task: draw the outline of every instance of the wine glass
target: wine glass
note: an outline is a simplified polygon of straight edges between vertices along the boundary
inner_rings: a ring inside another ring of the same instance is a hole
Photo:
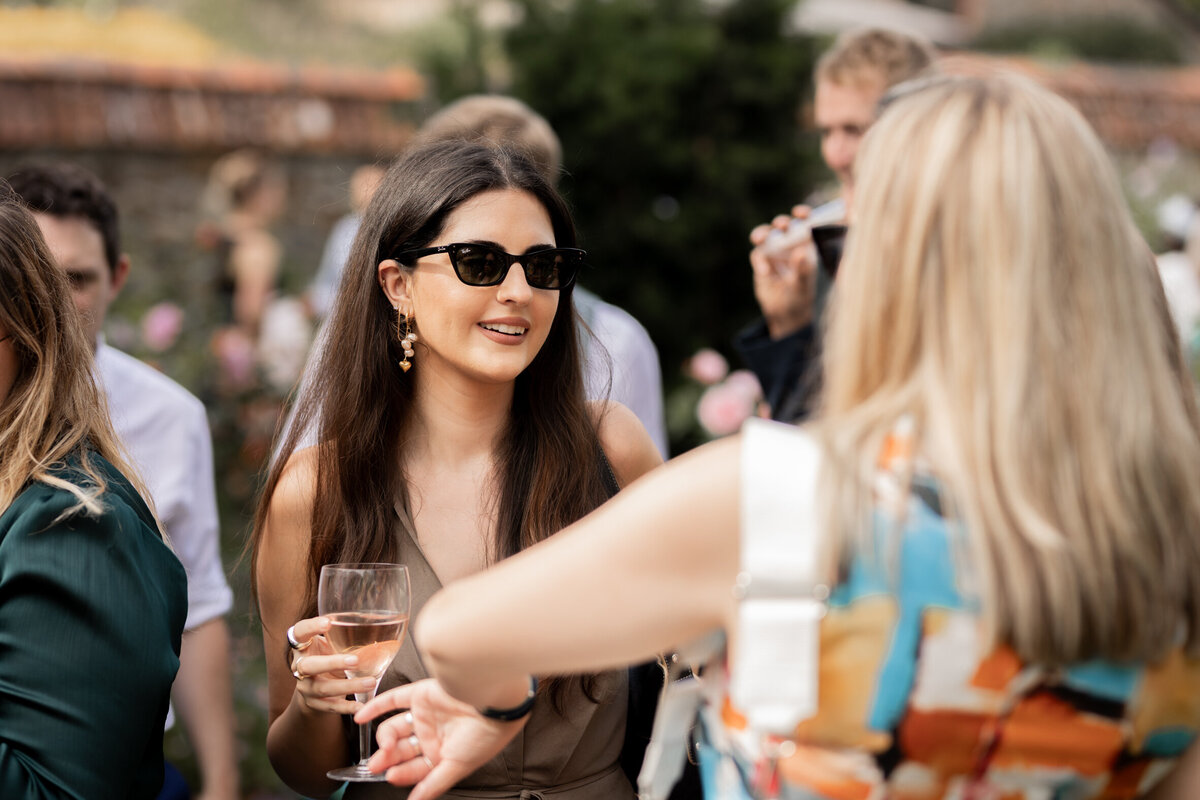
[[[359,658],[356,667],[345,671],[351,678],[375,677],[375,687],[366,692],[355,692],[355,698],[363,704],[375,696],[381,678],[401,646],[409,620],[410,595],[408,570],[404,565],[381,563],[328,564],[321,567],[318,590],[318,613],[330,619],[332,624],[326,636],[332,647],[340,654],[354,654]],[[366,766],[370,750],[370,723],[359,724],[360,759],[357,764],[329,771],[326,775],[333,780],[357,782],[385,781],[384,775],[371,773]]]

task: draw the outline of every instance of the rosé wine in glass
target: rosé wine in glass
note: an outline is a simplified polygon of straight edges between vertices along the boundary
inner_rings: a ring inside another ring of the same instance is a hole
[[[375,688],[354,695],[363,704],[375,696],[381,678],[401,646],[409,621],[410,588],[407,568],[403,565],[377,563],[373,564],[326,564],[321,569],[318,588],[318,613],[330,619],[332,623],[326,637],[337,653],[357,655],[357,667],[346,672],[352,677],[370,677],[375,679]],[[384,775],[369,772],[366,765],[370,751],[370,723],[359,725],[360,758],[357,764],[329,771],[328,777],[337,781],[368,782],[384,781]]]

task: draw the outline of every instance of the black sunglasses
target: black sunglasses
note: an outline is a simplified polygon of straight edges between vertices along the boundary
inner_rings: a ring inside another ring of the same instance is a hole
[[[404,251],[393,256],[396,260],[406,264],[425,256],[448,252],[450,261],[459,280],[466,285],[482,287],[502,284],[513,263],[521,263],[527,283],[533,288],[554,290],[568,287],[573,283],[586,255],[584,250],[573,248],[550,248],[514,255],[487,244],[454,243],[438,246]]]

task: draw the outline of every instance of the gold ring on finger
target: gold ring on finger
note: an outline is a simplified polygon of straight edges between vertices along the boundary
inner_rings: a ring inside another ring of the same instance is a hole
[[[299,665],[303,657],[298,657],[294,662],[292,668],[292,673],[295,678],[299,681],[304,679],[308,676],[302,674],[299,670]]]

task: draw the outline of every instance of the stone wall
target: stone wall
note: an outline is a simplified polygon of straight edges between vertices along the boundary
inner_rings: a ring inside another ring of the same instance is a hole
[[[203,313],[212,290],[214,259],[196,244],[195,233],[201,218],[199,201],[215,154],[143,153],[124,151],[71,151],[60,149],[0,150],[0,175],[6,175],[25,162],[63,159],[73,161],[95,172],[115,193],[122,215],[123,243],[133,262],[128,284],[112,308],[113,315],[136,322],[147,306],[167,299],[194,313]],[[300,293],[317,268],[325,236],[335,220],[348,210],[347,191],[350,172],[366,159],[356,156],[291,155],[278,158],[288,177],[289,197],[288,207],[274,229],[284,248],[282,291]]]

